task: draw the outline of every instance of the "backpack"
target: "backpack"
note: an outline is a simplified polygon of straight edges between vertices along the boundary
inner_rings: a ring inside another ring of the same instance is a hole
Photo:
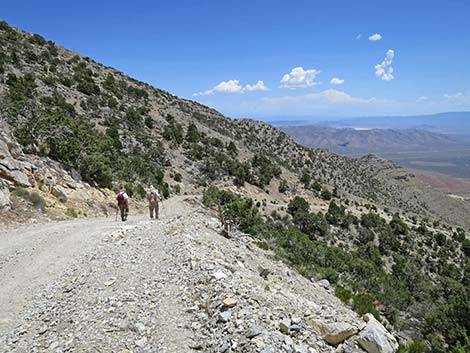
[[[117,196],[118,205],[120,205],[125,204],[126,200],[125,199],[124,192],[119,192]]]

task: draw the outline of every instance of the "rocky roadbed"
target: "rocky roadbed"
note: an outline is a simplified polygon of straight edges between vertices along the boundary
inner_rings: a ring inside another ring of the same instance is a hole
[[[62,222],[37,227],[52,227],[66,239],[66,243],[50,242],[42,232],[38,237],[45,245],[37,251],[29,247],[31,229],[26,227],[0,235],[0,282],[9,284],[8,293],[2,290],[0,304],[0,351],[15,352],[259,352],[265,353],[284,352],[364,352],[363,347],[369,352],[392,352],[396,350],[396,341],[370,316],[367,323],[339,301],[326,281],[313,283],[277,260],[271,252],[257,248],[255,239],[238,233],[228,240],[219,234],[218,221],[202,208],[195,197],[178,197],[165,202],[162,219],[151,221],[142,216],[132,217],[126,224],[109,219]],[[42,260],[34,272],[35,259],[42,256]]]

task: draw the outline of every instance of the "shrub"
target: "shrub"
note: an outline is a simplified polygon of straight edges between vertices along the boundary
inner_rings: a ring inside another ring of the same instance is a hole
[[[321,198],[324,200],[328,201],[332,199],[332,195],[331,190],[330,192],[327,188],[323,188],[321,192]]]
[[[69,207],[69,209],[68,207],[65,214],[70,217],[75,218],[79,217],[78,216],[76,209],[74,208]]]
[[[340,285],[337,284],[335,287],[335,294],[341,301],[345,303],[349,303],[353,296],[353,294],[348,290]]]
[[[306,171],[303,171],[303,172],[300,178],[300,182],[302,182],[306,188],[308,187],[310,183],[312,178],[310,174]]]
[[[36,192],[32,192],[28,197],[29,201],[37,208],[44,210],[46,206],[46,203],[44,199]]]
[[[57,198],[60,202],[65,203],[67,202],[67,196],[61,191],[60,190],[57,196]]]
[[[25,189],[20,187],[16,187],[13,192],[13,194],[19,197],[26,198],[29,196],[29,191],[28,191]]]
[[[330,227],[328,223],[325,219],[321,213],[316,214],[305,212],[296,212],[294,218],[294,223],[303,233],[308,234],[311,240],[318,238],[318,236],[323,237],[327,235]]]
[[[285,193],[288,189],[288,185],[287,181],[283,180],[281,180],[279,185],[278,190],[281,193]]]
[[[397,353],[424,353],[426,350],[426,345],[420,342],[414,341],[404,346],[400,346],[400,347]]]
[[[133,197],[134,195],[134,189],[135,191],[134,184],[129,182],[125,184],[124,188],[129,197]]]
[[[34,44],[41,45],[41,46],[46,44],[46,41],[41,35],[37,34],[33,34],[30,38],[30,42]]]
[[[408,234],[409,230],[408,226],[403,221],[398,213],[395,213],[392,218],[392,219],[389,224],[393,230],[394,234],[399,235],[401,234],[406,235]]]
[[[322,190],[322,186],[320,182],[316,180],[312,183],[311,187],[312,189],[313,190],[319,192]]]
[[[376,308],[375,307],[374,303],[374,299],[370,294],[363,292],[353,297],[353,308],[360,316],[370,313],[378,320],[380,320],[380,315]]]
[[[135,193],[139,198],[144,199],[146,196],[146,191],[142,184],[138,183],[140,184],[136,184],[134,190]]]
[[[339,206],[334,202],[336,201],[331,201],[329,205],[328,211],[325,216],[326,220],[331,224],[336,225],[341,225],[346,215],[344,206]]]
[[[191,143],[198,143],[201,137],[197,128],[195,124],[193,123],[192,123],[188,125],[188,127],[185,138],[186,140],[187,141]]]
[[[295,217],[296,214],[301,213],[308,213],[310,207],[308,201],[303,198],[299,196],[295,196],[294,198],[289,201],[287,212],[290,214]]]

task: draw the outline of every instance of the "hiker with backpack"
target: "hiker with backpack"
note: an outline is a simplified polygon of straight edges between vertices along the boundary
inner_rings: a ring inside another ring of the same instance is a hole
[[[155,214],[155,219],[159,219],[159,203],[161,200],[160,196],[157,190],[152,189],[151,188],[147,193],[147,197],[146,197],[149,204],[149,208],[150,218],[153,219]]]
[[[117,197],[118,208],[119,208],[122,221],[126,221],[128,216],[129,210],[129,198],[126,192],[122,189],[118,192]]]

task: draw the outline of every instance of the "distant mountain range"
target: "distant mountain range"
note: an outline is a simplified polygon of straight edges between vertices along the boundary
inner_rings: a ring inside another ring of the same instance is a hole
[[[338,128],[316,125],[302,125],[298,126],[280,126],[279,128],[291,136],[299,143],[307,147],[324,148],[336,153],[347,156],[359,156],[374,153],[408,168],[428,170],[458,177],[470,178],[470,138],[462,135],[441,134],[419,129],[381,129],[375,128],[371,129],[362,127],[352,128]]]
[[[291,119],[285,118],[270,121],[270,123],[276,126],[297,125],[303,125],[314,124],[324,126],[344,128],[358,128],[381,129],[419,129],[438,133],[464,135],[470,136],[470,112],[447,112],[430,115],[400,116],[358,117],[354,118],[327,120],[323,118],[293,117]]]
[[[360,155],[370,153],[398,153],[404,151],[424,151],[429,152],[433,150],[453,150],[465,147],[466,149],[470,148],[470,138],[463,137],[430,132],[425,130],[415,129],[400,129],[336,128],[317,125],[302,125],[300,126],[283,126],[279,128],[291,136],[298,142],[306,147],[325,148],[343,155]]]

